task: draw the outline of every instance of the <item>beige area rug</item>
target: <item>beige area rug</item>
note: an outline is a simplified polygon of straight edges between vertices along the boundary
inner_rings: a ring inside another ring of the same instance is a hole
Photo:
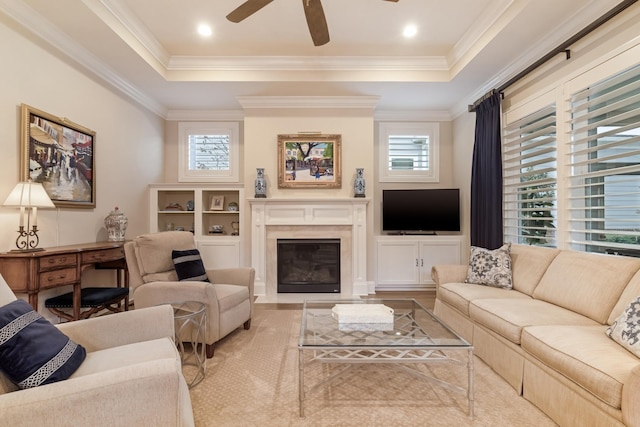
[[[476,357],[474,361],[475,373],[475,419],[469,420],[466,396],[451,392],[414,377],[388,365],[378,364],[357,365],[324,387],[308,395],[304,419],[299,417],[298,384],[298,341],[301,311],[265,309],[257,305],[250,331],[239,329],[217,344],[214,358],[208,360],[206,378],[191,391],[196,426],[479,426],[551,426],[556,425],[534,406],[520,396],[502,379]],[[434,364],[427,367],[436,377],[466,385],[466,367],[443,364]],[[339,366],[316,363],[306,382],[323,377]]]

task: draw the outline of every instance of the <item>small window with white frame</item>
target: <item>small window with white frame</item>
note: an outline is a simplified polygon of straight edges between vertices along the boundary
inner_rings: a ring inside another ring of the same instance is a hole
[[[383,122],[379,124],[380,152],[380,182],[439,182],[438,166],[439,124],[422,122],[418,123],[402,122]]]
[[[239,182],[239,124],[235,122],[179,122],[178,127],[179,139],[178,178],[179,182],[203,182],[207,181],[230,182]]]

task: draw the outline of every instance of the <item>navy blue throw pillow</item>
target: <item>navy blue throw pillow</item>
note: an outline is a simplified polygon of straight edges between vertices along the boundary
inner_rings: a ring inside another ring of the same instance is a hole
[[[86,356],[86,350],[82,346],[75,343],[39,314],[26,302],[22,300],[16,300],[0,308],[0,368],[10,380],[22,389],[34,387],[67,379],[74,373],[84,360]]]
[[[176,250],[172,250],[172,258],[179,281],[209,281],[207,276],[206,271],[199,252],[196,248],[189,250],[184,250],[180,251]]]

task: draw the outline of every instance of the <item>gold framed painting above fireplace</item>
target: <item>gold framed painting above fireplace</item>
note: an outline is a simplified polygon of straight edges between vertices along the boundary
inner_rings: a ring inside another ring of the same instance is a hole
[[[322,134],[283,134],[278,136],[278,188],[341,188],[341,135],[337,134],[326,135]]]

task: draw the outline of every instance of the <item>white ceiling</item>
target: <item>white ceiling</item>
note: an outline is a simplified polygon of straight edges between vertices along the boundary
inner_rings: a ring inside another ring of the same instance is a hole
[[[396,3],[382,0],[322,0],[331,39],[325,46],[314,47],[307,28],[301,0],[276,0],[239,24],[230,22],[224,17],[245,1],[238,0],[0,0],[0,11],[75,61],[78,65],[99,76],[153,111],[167,118],[192,111],[241,110],[238,96],[378,96],[377,110],[390,111],[416,110],[453,116],[467,109],[466,105],[514,75],[614,7],[620,0],[402,0]],[[214,34],[205,40],[196,33],[198,23],[209,23]],[[404,39],[401,29],[410,22],[419,28],[414,39]]]

